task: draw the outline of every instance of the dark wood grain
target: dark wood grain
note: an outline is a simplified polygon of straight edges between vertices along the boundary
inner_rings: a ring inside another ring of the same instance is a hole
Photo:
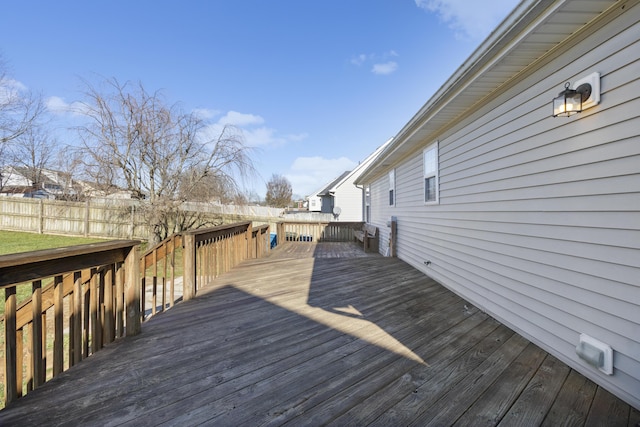
[[[566,425],[587,425],[607,419],[631,425],[639,413],[599,388],[545,352],[402,261],[365,253],[354,244],[293,242],[272,252],[267,258],[246,261],[213,279],[190,300],[183,302],[143,323],[141,334],[117,341],[0,411],[0,425],[156,425],[164,423],[171,425],[375,425],[379,426],[464,424],[469,425],[526,425],[562,425],[562,419],[574,420]]]

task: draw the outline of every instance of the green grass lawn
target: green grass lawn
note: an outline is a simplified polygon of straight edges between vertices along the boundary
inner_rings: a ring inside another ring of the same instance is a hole
[[[0,256],[9,254],[56,248],[104,241],[104,239],[73,237],[36,234],[32,233],[5,231],[0,231]],[[31,297],[31,284],[17,285],[17,304]],[[3,327],[4,303],[4,295],[0,296],[0,326]],[[0,409],[4,407],[4,386],[0,383]],[[0,348],[0,359],[4,364],[4,351]],[[4,348],[4,336],[0,336],[0,347]]]
[[[104,239],[89,238],[49,235],[31,233],[8,231],[0,231],[0,255],[46,249],[56,248],[104,241]]]
[[[103,241],[103,239],[74,237],[50,235],[44,235],[31,233],[7,231],[0,231],[0,256],[8,254],[63,247]],[[31,284],[17,286],[17,303],[19,304],[31,296]],[[4,316],[4,295],[2,295],[0,306],[0,316]]]

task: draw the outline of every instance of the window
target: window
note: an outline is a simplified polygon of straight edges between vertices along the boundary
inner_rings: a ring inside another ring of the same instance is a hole
[[[389,172],[389,203],[390,207],[395,205],[395,200],[394,196],[395,190],[395,169]]]
[[[436,142],[423,151],[424,174],[424,199],[425,203],[436,203],[439,201],[438,188],[439,185],[438,180],[438,143]]]
[[[365,222],[370,223],[371,221],[371,196],[370,187],[368,184],[365,188]]]

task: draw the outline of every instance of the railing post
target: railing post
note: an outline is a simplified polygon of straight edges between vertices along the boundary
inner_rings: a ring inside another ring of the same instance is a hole
[[[183,237],[183,246],[184,244],[183,257],[184,266],[183,273],[183,296],[184,300],[188,300],[194,298],[196,293],[196,281],[195,236],[192,234],[185,234]]]
[[[142,317],[140,301],[141,296],[140,273],[138,251],[138,246],[132,246],[125,259],[125,272],[126,276],[125,283],[126,326],[126,336],[133,336],[141,333],[141,317]]]
[[[277,244],[278,246],[284,244],[286,240],[285,229],[284,222],[279,222],[276,224]]]
[[[17,361],[16,338],[16,286],[5,287],[5,367],[5,405],[13,401],[18,398],[17,383]]]
[[[245,232],[246,255],[245,259],[249,259],[253,258],[252,253],[252,247],[253,247],[255,243],[253,241],[253,229],[251,221],[247,226],[247,230]]]

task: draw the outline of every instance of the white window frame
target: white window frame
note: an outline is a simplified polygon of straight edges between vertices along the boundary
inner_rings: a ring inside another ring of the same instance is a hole
[[[365,222],[370,223],[371,221],[371,189],[369,184],[364,187],[365,191]]]
[[[424,149],[422,157],[423,157],[423,195],[425,205],[439,204],[439,145],[437,141]],[[427,184],[432,178],[434,182],[434,195],[433,199],[427,200]]]
[[[397,198],[395,182],[395,169],[392,169],[389,173],[388,175],[389,179],[389,206],[395,206],[396,204],[396,198]]]

